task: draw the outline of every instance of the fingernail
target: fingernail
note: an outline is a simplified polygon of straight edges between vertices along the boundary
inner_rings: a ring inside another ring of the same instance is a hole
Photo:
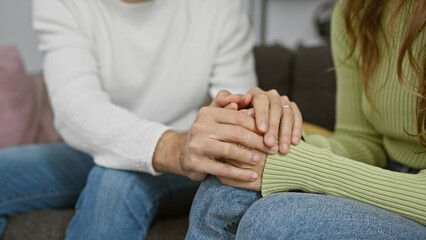
[[[288,144],[282,144],[281,147],[281,152],[283,152],[287,153],[289,151],[289,147]]]
[[[251,178],[253,181],[257,180],[258,176],[256,173],[253,173],[251,177]]]
[[[276,153],[278,151],[278,147],[276,144],[274,147],[270,148],[271,153]]]
[[[257,164],[260,160],[260,156],[258,154],[254,154],[253,159],[252,157],[252,162],[253,164]]]
[[[297,143],[295,144],[299,143],[300,139],[298,137],[294,137],[292,141],[294,142],[292,143]]]
[[[271,136],[268,138],[268,143],[271,145],[275,144],[276,142],[275,138]]]
[[[260,126],[260,130],[262,131],[266,131],[267,129],[267,124],[264,122],[262,122]]]
[[[248,115],[252,117],[254,117],[255,113],[253,108],[250,108],[248,111]]]

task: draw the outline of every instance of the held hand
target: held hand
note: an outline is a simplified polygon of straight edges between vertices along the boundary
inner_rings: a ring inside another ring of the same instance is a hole
[[[263,152],[253,151],[259,154],[261,160],[260,161],[257,165],[248,165],[250,164],[241,163],[231,160],[225,160],[223,161],[227,163],[239,168],[244,169],[251,170],[255,172],[260,177],[256,180],[251,182],[247,182],[239,181],[237,180],[224,177],[218,177],[219,181],[221,181],[223,184],[235,187],[240,188],[246,189],[254,191],[259,191],[261,190],[262,178],[264,168],[266,160],[267,155]]]
[[[194,180],[202,180],[208,174],[246,182],[251,182],[259,179],[259,174],[250,169],[239,168],[230,164],[217,161],[216,159],[233,159],[233,162],[254,166],[260,161],[260,157],[259,153],[249,149],[255,149],[262,152],[273,153],[273,149],[268,148],[263,142],[263,138],[261,134],[257,132],[254,120],[246,111],[241,112],[227,109],[212,107],[204,107],[200,111],[196,120],[186,138],[180,163],[182,174],[187,176]],[[237,147],[236,143],[248,147],[246,148]]]
[[[242,100],[239,105],[240,108],[246,108],[251,105],[254,109],[255,115],[256,126],[259,131],[264,134],[264,141],[267,146],[272,147],[276,146],[277,134],[279,130],[279,151],[284,154],[289,152],[291,144],[297,145],[300,141],[302,134],[302,115],[296,103],[290,101],[287,96],[280,96],[276,90],[271,90],[266,92],[257,87],[253,87],[245,96]]]

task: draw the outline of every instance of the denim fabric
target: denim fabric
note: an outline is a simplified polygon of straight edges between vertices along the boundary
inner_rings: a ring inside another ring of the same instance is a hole
[[[11,217],[21,213],[41,209],[54,209],[73,208],[86,182],[87,177],[94,164],[92,158],[88,155],[73,149],[64,144],[46,144],[42,145],[31,145],[0,150],[0,237],[7,223],[7,217]]]
[[[149,174],[109,169],[95,166],[90,173],[87,184],[77,203],[77,211],[67,229],[67,239],[124,239],[128,240],[137,239],[145,239],[150,224],[156,215],[165,216],[178,215],[186,213],[189,211],[193,197],[199,184],[185,177],[168,174],[164,174],[160,176],[153,176]]]
[[[253,204],[248,210],[242,218],[239,226],[236,239],[418,239],[426,239],[426,228],[423,226],[398,215],[374,206],[352,200],[336,197],[316,194],[298,193],[289,193],[274,194],[261,199]]]
[[[78,210],[67,231],[67,239],[143,239],[154,216],[176,216],[188,212],[194,195],[199,184],[184,177],[167,174],[155,177],[148,174],[107,169],[95,166],[91,157],[64,144],[32,145],[0,150],[0,237],[7,223],[7,218],[23,213],[39,209],[56,209],[73,208],[78,200],[77,206]]]
[[[210,177],[203,181],[194,199],[190,215],[190,224],[186,239],[304,239],[426,239],[426,227],[393,213],[371,205],[347,199],[316,194],[300,193],[285,193],[275,194],[261,199],[258,193],[222,185],[215,177]],[[405,167],[390,161],[388,165],[388,170],[399,171],[404,171]],[[415,173],[419,170],[410,170],[409,173]]]
[[[209,176],[202,182],[194,199],[190,214],[190,224],[186,239],[190,240],[219,239],[223,240],[230,239],[235,239],[235,235],[237,231],[238,225],[242,216],[253,203],[261,197],[260,193],[236,188],[224,185],[214,176]]]

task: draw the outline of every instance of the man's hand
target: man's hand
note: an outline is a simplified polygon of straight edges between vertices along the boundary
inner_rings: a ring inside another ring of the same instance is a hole
[[[260,155],[256,152],[248,149],[255,149],[262,152],[273,153],[275,149],[271,149],[263,143],[263,136],[256,130],[255,121],[248,113],[248,111],[237,111],[215,107],[204,107],[200,111],[188,135],[184,135],[169,131],[163,135],[158,144],[154,155],[153,166],[157,171],[170,172],[187,176],[194,180],[202,180],[208,174],[246,182],[251,182],[259,179],[259,174],[253,170],[240,168],[230,164],[218,161],[217,159],[231,159],[236,162],[254,166],[260,161]],[[246,148],[240,148],[236,144],[248,147]]]

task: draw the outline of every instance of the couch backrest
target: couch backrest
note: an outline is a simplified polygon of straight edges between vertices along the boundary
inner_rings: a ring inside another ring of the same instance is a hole
[[[265,90],[276,89],[283,95],[287,95],[291,100],[296,102],[301,110],[304,120],[332,130],[334,129],[335,119],[335,104],[336,86],[335,73],[332,69],[333,65],[331,54],[329,46],[325,46],[308,48],[301,47],[297,51],[293,52],[281,46],[276,46],[266,47],[262,46],[255,48],[256,68],[260,87]]]

